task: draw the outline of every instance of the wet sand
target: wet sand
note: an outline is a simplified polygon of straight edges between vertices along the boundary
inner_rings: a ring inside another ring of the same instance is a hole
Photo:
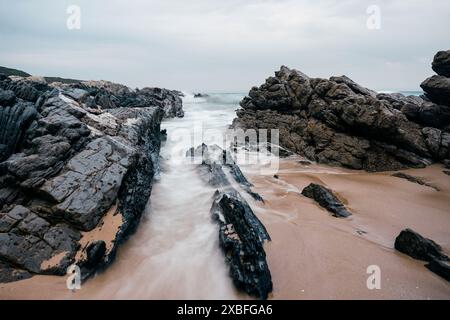
[[[424,178],[429,183],[438,187],[440,191],[391,176],[391,173],[369,173],[315,165],[305,165],[298,163],[298,159],[281,160],[278,178],[261,175],[253,168],[243,168],[244,172],[265,200],[264,204],[255,202],[246,196],[256,213],[266,226],[273,240],[265,246],[275,288],[270,299],[450,299],[450,284],[424,267],[424,262],[417,261],[394,250],[395,238],[403,228],[411,228],[441,245],[446,253],[450,253],[450,177],[442,172],[442,165],[435,165],[425,169],[403,170],[408,174]],[[141,271],[146,260],[152,259],[147,250],[144,233],[157,232],[158,226],[143,229],[119,250],[118,260],[106,272],[87,282],[80,291],[72,292],[66,289],[65,277],[40,276],[14,283],[0,285],[0,299],[77,299],[96,298],[100,299],[123,298],[208,298],[208,292],[202,291],[200,285],[190,282],[193,291],[186,295],[185,277],[179,275],[176,281],[170,281],[168,274],[157,274],[158,269]],[[334,218],[312,200],[301,195],[302,189],[312,182],[321,183],[336,192],[353,214],[349,219]],[[369,265],[378,265],[381,270],[381,290],[369,290],[365,284],[369,275],[366,271]],[[217,282],[218,286],[224,286],[222,298],[247,298],[232,291],[230,278],[229,284]],[[126,272],[130,280],[126,290],[113,284],[116,278]],[[143,288],[155,282],[160,294],[151,294]],[[181,256],[187,264],[196,264],[180,251]],[[209,252],[219,249],[212,243]],[[157,217],[154,223],[165,221]],[[155,251],[154,256],[165,254]],[[173,287],[178,280],[180,287]],[[195,219],[206,219],[199,216]]]
[[[424,169],[403,170],[408,174],[424,178],[428,182],[438,187],[441,191],[394,177],[389,173],[370,173],[312,165],[305,166],[294,160],[281,160],[278,180],[271,176],[261,176],[257,172],[243,169],[255,185],[255,189],[266,200],[264,205],[259,205],[254,209],[267,228],[273,240],[265,246],[274,285],[273,299],[450,299],[450,284],[424,267],[424,262],[415,260],[394,250],[394,240],[402,229],[410,228],[440,244],[446,253],[450,253],[450,177],[444,174],[441,164]],[[323,184],[335,191],[353,214],[350,218],[344,219],[335,218],[309,198],[304,197],[299,193],[311,182]],[[381,290],[368,290],[366,283],[369,276],[366,272],[369,265],[378,265],[381,270]]]

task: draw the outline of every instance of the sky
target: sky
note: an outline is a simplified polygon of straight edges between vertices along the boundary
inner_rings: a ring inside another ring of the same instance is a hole
[[[243,0],[188,0],[0,0],[0,65],[23,70],[34,75],[57,76],[80,79],[110,80],[134,87],[156,86],[189,91],[214,92],[247,92],[252,86],[259,85],[283,64],[312,76],[327,78],[334,75],[346,75],[364,86],[377,90],[419,90],[420,83],[432,74],[431,61],[437,51],[450,49],[450,0]],[[80,29],[67,28],[67,19],[75,17],[66,10],[73,4],[80,8]]]

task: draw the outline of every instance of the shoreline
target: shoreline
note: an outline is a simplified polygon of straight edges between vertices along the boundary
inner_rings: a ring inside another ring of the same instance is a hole
[[[420,177],[440,187],[439,191],[391,176],[391,172],[369,173],[313,164],[306,166],[299,164],[297,157],[281,160],[279,179],[268,176],[256,175],[251,168],[242,167],[244,173],[254,185],[253,190],[261,194],[265,200],[265,204],[256,203],[244,194],[257,215],[265,225],[273,240],[264,245],[275,289],[268,299],[450,299],[450,284],[424,267],[424,263],[397,252],[393,247],[395,238],[402,229],[409,227],[434,240],[442,246],[444,252],[450,252],[448,205],[450,201],[450,189],[447,182],[449,177],[443,173],[441,165],[433,165],[424,169],[410,169],[402,171]],[[65,288],[65,277],[40,276],[10,284],[0,284],[0,298],[5,299],[83,299],[89,298],[118,299],[114,292],[93,295],[93,283],[105,286],[120,262],[116,260],[109,269],[91,279],[85,284],[88,291],[71,292]],[[334,218],[308,198],[301,196],[301,189],[311,182],[319,182],[329,187],[338,194],[353,215],[346,219]],[[382,285],[381,290],[368,290],[366,286],[367,275],[366,270],[369,265],[379,265],[381,269]],[[128,242],[119,248],[118,258],[124,251],[132,250],[132,243]],[[158,299],[158,297],[143,297],[140,299]],[[249,298],[240,294],[240,299]]]

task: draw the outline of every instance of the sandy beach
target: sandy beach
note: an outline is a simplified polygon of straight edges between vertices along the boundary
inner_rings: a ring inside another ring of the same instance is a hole
[[[281,160],[278,178],[260,175],[255,169],[242,167],[244,172],[265,200],[264,204],[247,199],[268,230],[272,238],[265,247],[273,279],[274,289],[269,299],[450,299],[450,284],[424,267],[424,263],[397,252],[394,248],[395,238],[402,229],[410,228],[439,243],[447,254],[450,250],[450,177],[444,174],[442,165],[434,165],[425,169],[412,169],[403,171],[421,178],[441,191],[391,176],[392,172],[378,173],[369,173],[313,164],[307,165],[298,163],[298,158]],[[126,299],[139,297],[143,299],[166,298],[184,298],[183,294],[176,294],[177,289],[169,286],[157,295],[152,295],[144,289],[147,283],[155,281],[151,271],[144,273],[133,273],[146,261],[142,255],[136,254],[135,246],[144,241],[144,231],[140,229],[133,239],[120,248],[117,261],[105,272],[84,284],[81,290],[73,292],[66,289],[66,277],[36,276],[27,280],[0,285],[0,299],[84,299],[89,298],[112,299]],[[354,215],[346,219],[335,218],[313,201],[301,195],[302,189],[312,182],[319,183],[332,189]],[[369,290],[365,284],[369,276],[366,272],[369,265],[378,265],[381,270],[381,290]],[[113,283],[123,273],[129,276],[134,289],[130,291],[121,289],[120,282]],[[220,284],[227,287],[224,297],[245,298],[232,290],[231,284]],[[208,298],[208,292],[196,294],[201,298]],[[106,223],[104,228],[111,229]],[[85,236],[93,237],[92,233]]]
[[[250,175],[256,191],[260,192],[266,201],[255,210],[266,226],[272,238],[266,249],[274,283],[273,299],[450,299],[450,284],[424,267],[424,263],[395,251],[394,246],[395,239],[402,229],[411,228],[440,244],[445,252],[450,252],[450,210],[449,177],[443,173],[441,164],[424,169],[404,170],[409,174],[423,178],[428,182],[438,187],[440,191],[391,176],[389,172],[376,174],[315,165],[305,166],[294,160],[281,160],[279,179],[269,176]],[[340,198],[353,214],[349,219],[336,219],[313,201],[302,196],[299,192],[311,182],[318,183],[331,188]],[[366,270],[369,265],[380,266],[382,279],[381,290],[368,290],[366,284],[368,276]]]

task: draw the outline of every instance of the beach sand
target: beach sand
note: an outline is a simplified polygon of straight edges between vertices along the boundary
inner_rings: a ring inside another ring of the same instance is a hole
[[[254,191],[259,192],[265,200],[265,204],[254,207],[256,212],[270,233],[273,241],[265,245],[274,285],[272,299],[450,299],[450,283],[426,269],[424,263],[397,252],[394,248],[395,239],[402,229],[410,228],[439,243],[448,255],[450,248],[450,177],[444,174],[440,164],[423,169],[403,170],[408,174],[424,178],[429,183],[438,187],[440,191],[391,176],[392,173],[370,173],[320,166],[313,164],[305,166],[294,160],[281,160],[278,180],[271,176],[262,176],[251,172],[247,174],[255,185]],[[312,182],[321,184],[333,190],[354,215],[342,220],[332,216],[312,200],[301,195],[301,190]],[[381,290],[368,290],[366,283],[368,277],[367,268],[372,265],[380,266],[381,272]]]
[[[298,158],[281,160],[278,180],[271,175],[265,176],[250,168],[243,167],[244,172],[255,186],[254,190],[262,195],[265,200],[264,204],[256,202],[246,197],[266,227],[272,238],[265,246],[274,286],[270,299],[450,299],[450,284],[424,267],[424,262],[418,261],[398,252],[394,248],[395,239],[402,229],[410,228],[440,244],[446,253],[450,254],[450,177],[444,174],[441,164],[422,169],[403,170],[408,174],[424,178],[429,183],[438,187],[440,191],[391,176],[392,173],[368,173],[324,166],[299,164]],[[40,276],[14,283],[0,284],[0,299],[56,299],[117,298],[116,292],[109,292],[102,287],[112,280],[115,270],[109,270],[87,283],[87,288],[74,293],[66,289],[66,277]],[[302,189],[312,182],[323,184],[334,191],[353,214],[350,218],[342,219],[333,217],[312,200],[301,195]],[[368,290],[366,283],[368,277],[367,268],[372,265],[380,266],[381,274],[381,290]],[[109,269],[126,268],[121,271],[133,274],[133,264],[139,261],[115,264]],[[118,260],[122,250],[131,250],[129,242],[119,249]],[[144,283],[159,275],[147,275],[140,280]]]

